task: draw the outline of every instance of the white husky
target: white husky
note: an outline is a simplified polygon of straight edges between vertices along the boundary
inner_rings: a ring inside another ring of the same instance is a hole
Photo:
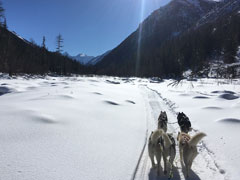
[[[152,164],[152,167],[155,167],[154,158],[155,157],[157,161],[158,174],[161,166],[161,157],[163,157],[164,165],[164,173],[166,176],[167,172],[167,159],[168,155],[170,157],[169,160],[171,166],[170,168],[169,177],[172,176],[172,170],[173,162],[175,158],[176,153],[175,144],[174,138],[169,134],[165,133],[163,129],[158,129],[154,131],[151,134],[149,138],[148,147],[149,156],[151,160]]]
[[[195,158],[198,154],[197,148],[196,146],[203,137],[207,135],[204,133],[198,133],[192,137],[190,137],[190,135],[186,133],[182,132],[180,133],[179,131],[177,139],[179,143],[179,148],[181,164],[183,161],[186,169],[186,175],[188,178],[189,174],[189,170],[191,169],[192,163]]]

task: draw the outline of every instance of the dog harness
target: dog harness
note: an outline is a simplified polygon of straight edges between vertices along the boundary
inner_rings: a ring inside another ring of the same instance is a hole
[[[185,133],[181,133],[181,134],[183,141],[181,142],[182,144],[183,145],[187,143],[190,139],[190,136],[189,135]]]

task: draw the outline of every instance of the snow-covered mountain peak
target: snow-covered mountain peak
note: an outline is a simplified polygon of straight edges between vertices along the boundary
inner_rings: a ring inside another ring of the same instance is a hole
[[[87,55],[83,53],[79,53],[81,54],[76,55],[76,57],[86,57]]]
[[[80,62],[83,64],[86,64],[94,58],[96,57],[93,56],[89,56],[84,53],[81,53],[75,56],[73,56],[69,55],[66,51],[64,54],[66,56],[67,56],[72,59]]]

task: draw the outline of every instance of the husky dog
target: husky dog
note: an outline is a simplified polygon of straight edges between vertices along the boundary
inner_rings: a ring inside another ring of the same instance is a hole
[[[163,113],[161,110],[161,112],[158,119],[158,129],[163,129],[165,133],[167,130],[167,124],[168,120],[167,115],[165,111]]]
[[[191,123],[188,117],[182,112],[183,113],[179,113],[177,117],[179,126],[180,126],[181,132],[189,133],[187,132],[191,131]]]
[[[169,157],[170,166],[169,177],[173,176],[172,175],[172,172],[173,162],[175,158],[176,154],[175,143],[175,141],[171,134],[169,134],[165,133],[163,129],[158,129],[154,131],[153,131],[150,136],[149,138],[148,147],[149,156],[151,160],[152,166],[153,167],[155,167],[154,158],[155,156],[157,161],[157,166],[158,172],[158,174],[161,166],[161,157],[163,157],[164,165],[164,173],[166,176],[167,172],[167,158]]]
[[[182,132],[178,132],[177,141],[178,139],[179,146],[179,150],[181,163],[183,162],[185,166],[186,170],[186,175],[188,178],[189,174],[189,170],[191,169],[192,163],[195,158],[198,154],[197,148],[196,146],[201,139],[206,136],[206,134],[201,132],[199,133],[198,133],[192,137],[191,138],[189,134]]]

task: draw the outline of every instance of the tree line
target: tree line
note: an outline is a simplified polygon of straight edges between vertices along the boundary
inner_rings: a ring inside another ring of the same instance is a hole
[[[0,72],[9,73],[10,76],[17,73],[40,74],[44,74],[52,72],[62,75],[68,75],[72,73],[79,74],[83,74],[88,73],[88,68],[76,61],[64,56],[58,52],[51,52],[47,50],[44,46],[40,47],[37,45],[27,42],[26,42],[19,38],[14,34],[6,29],[0,27]]]
[[[69,58],[61,54],[63,45],[63,39],[61,34],[58,35],[56,39],[56,52],[51,52],[47,50],[46,43],[46,39],[44,35],[41,47],[35,43],[34,40],[29,41],[23,40],[18,37],[12,32],[8,31],[7,27],[6,18],[4,14],[4,9],[0,0],[0,72],[4,72],[9,74],[11,76],[17,73],[42,74],[50,73],[51,72],[62,75],[68,75],[72,73],[77,74],[85,74],[89,72],[89,68],[76,61]]]

